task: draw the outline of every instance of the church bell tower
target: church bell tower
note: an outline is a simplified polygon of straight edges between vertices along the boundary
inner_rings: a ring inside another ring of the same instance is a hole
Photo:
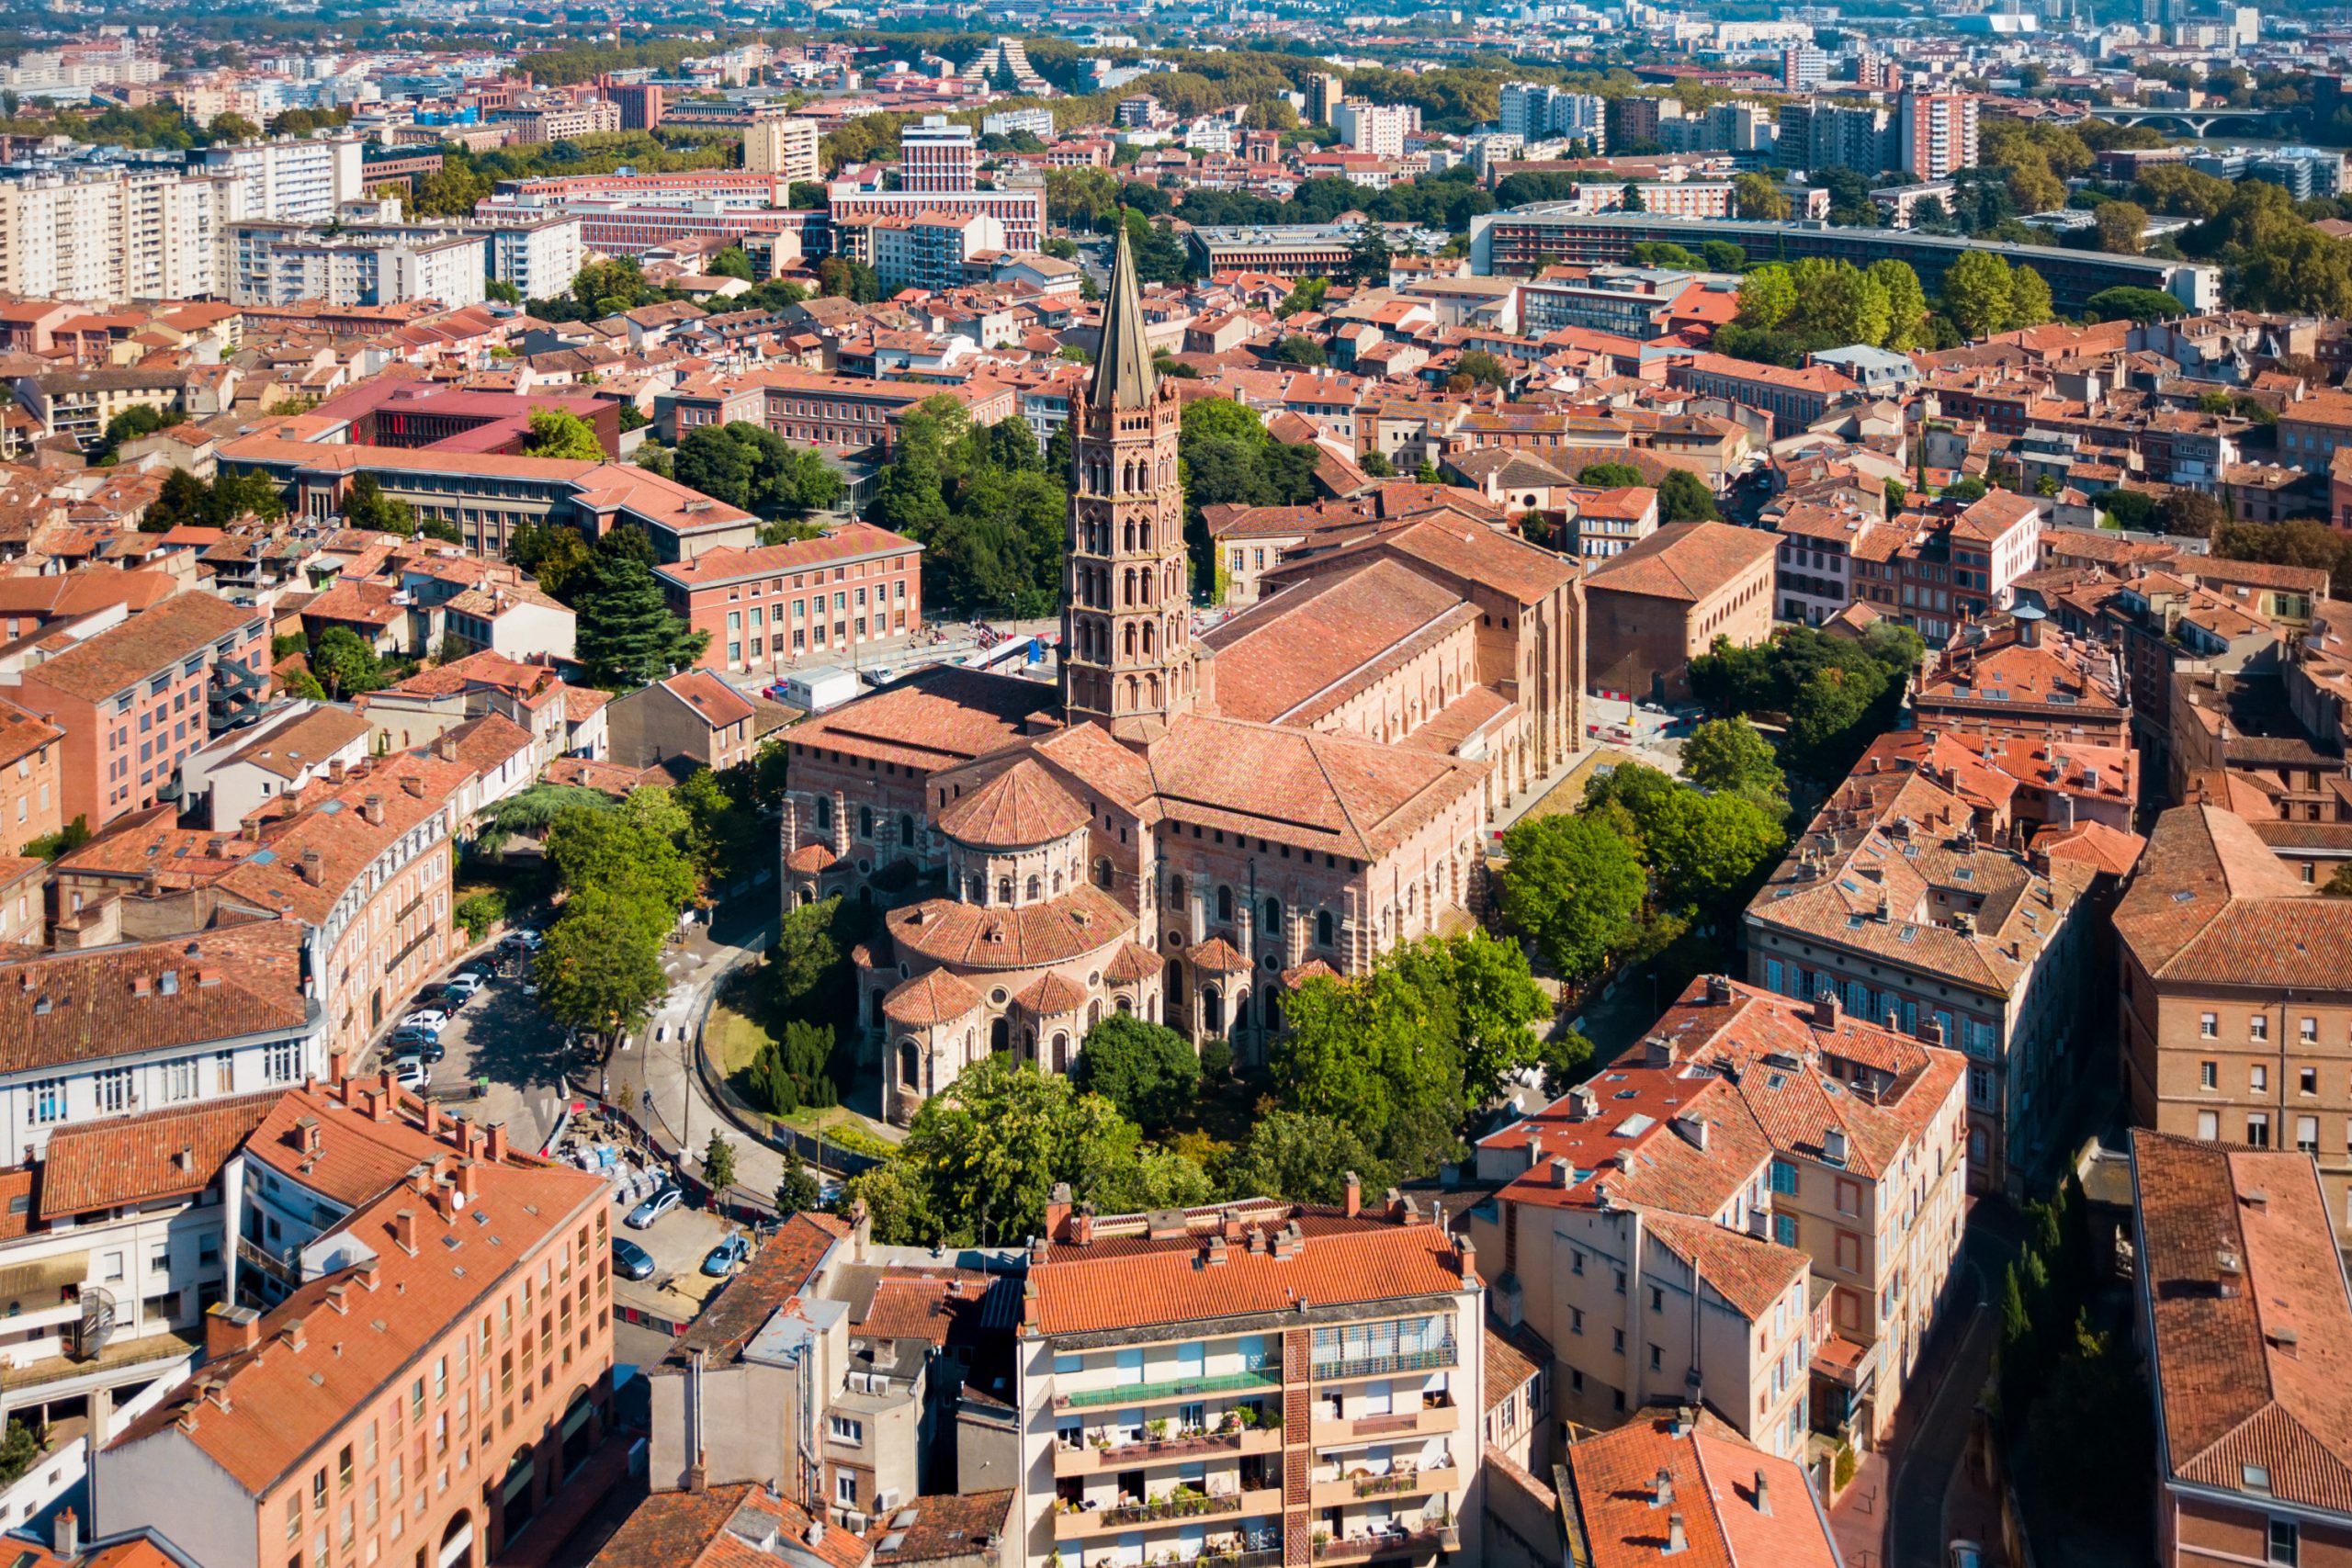
[[[1085,390],[1071,400],[1074,464],[1062,646],[1062,694],[1069,723],[1105,723],[1125,739],[1149,739],[1171,718],[1191,709],[1199,694],[1199,671],[1190,633],[1190,583],[1178,463],[1181,410],[1172,388],[1162,385],[1152,365],[1129,240],[1122,223],[1098,358]]]

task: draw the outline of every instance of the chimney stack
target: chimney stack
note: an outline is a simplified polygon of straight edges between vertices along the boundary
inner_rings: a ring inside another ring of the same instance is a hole
[[[380,794],[371,793],[365,797],[362,807],[362,817],[370,826],[380,826],[384,820],[383,799]]]
[[[347,1078],[348,1053],[341,1048],[330,1052],[330,1062],[329,1083],[340,1091],[345,1085]]]
[[[320,852],[314,849],[305,849],[299,863],[298,874],[304,883],[313,886],[322,886],[323,879],[323,862]]]
[[[255,1308],[221,1303],[214,1305],[206,1314],[206,1360],[212,1361],[252,1348],[257,1341],[260,1314]]]
[[[1731,983],[1728,976],[1721,974],[1713,974],[1707,976],[1706,990],[1706,999],[1712,1005],[1728,1005],[1732,997]]]
[[[412,1209],[401,1209],[394,1214],[393,1237],[396,1245],[411,1257],[416,1254],[415,1212]]]
[[[508,1154],[508,1144],[506,1129],[503,1122],[488,1124],[484,1153],[490,1162],[502,1165],[506,1161]]]
[[[1814,1020],[1815,1026],[1824,1030],[1834,1031],[1839,1027],[1843,1007],[1834,987],[1825,985],[1815,998]]]
[[[1345,1196],[1344,1211],[1347,1217],[1353,1218],[1360,1214],[1362,1191],[1360,1177],[1357,1172],[1351,1170],[1345,1172],[1344,1180]]]
[[[1073,1204],[1072,1189],[1069,1183],[1056,1183],[1051,1190],[1045,1212],[1045,1235],[1051,1240],[1066,1240]]]
[[[1665,1551],[1668,1554],[1679,1553],[1687,1549],[1688,1543],[1684,1517],[1680,1512],[1671,1514],[1668,1522],[1668,1539]]]
[[[1754,1481],[1755,1508],[1758,1514],[1769,1517],[1772,1514],[1766,1472],[1760,1466],[1755,1472]]]
[[[62,1558],[71,1559],[79,1553],[79,1526],[75,1511],[69,1506],[58,1515],[54,1522],[52,1544],[55,1554]]]
[[[1656,1506],[1669,1506],[1674,1502],[1675,1495],[1671,1470],[1662,1465],[1654,1477],[1652,1504]]]

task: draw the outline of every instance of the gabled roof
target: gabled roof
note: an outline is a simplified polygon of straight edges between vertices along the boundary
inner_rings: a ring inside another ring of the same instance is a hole
[[[1775,534],[1718,523],[1699,521],[1668,525],[1623,552],[1603,561],[1587,576],[1588,592],[1616,592],[1697,604],[1772,556],[1779,543]]]
[[[2307,989],[2316,983],[2339,984],[2352,970],[2352,901],[2324,897],[2286,866],[2246,821],[2215,805],[2196,805],[2168,809],[2157,820],[2131,887],[2115,912],[2114,930],[2153,980]]]

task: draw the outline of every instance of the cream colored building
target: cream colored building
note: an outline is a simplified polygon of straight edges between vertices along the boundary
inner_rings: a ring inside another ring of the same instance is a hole
[[[820,179],[819,133],[816,122],[804,118],[779,116],[757,119],[744,132],[744,167],[750,171],[775,175],[790,181],[814,182]]]

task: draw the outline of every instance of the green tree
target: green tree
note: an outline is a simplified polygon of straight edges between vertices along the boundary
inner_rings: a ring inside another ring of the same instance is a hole
[[[1166,1128],[1190,1111],[1199,1094],[1200,1061],[1191,1043],[1173,1030],[1128,1012],[1113,1012],[1087,1031],[1072,1078],[1079,1089],[1102,1096],[1132,1121],[1148,1129]]]
[[[1744,795],[1733,794],[1706,795],[1687,787],[1669,790],[1642,824],[1643,844],[1657,873],[1661,901],[1668,906],[1695,915],[1722,910],[1739,899],[1763,870],[1769,869],[1787,840],[1775,817]]]
[[[1784,799],[1786,790],[1785,778],[1770,746],[1745,715],[1706,721],[1696,728],[1683,744],[1679,757],[1683,776],[1702,789],[1742,794],[1760,803]]]
[[[310,667],[334,696],[339,699],[379,689],[387,682],[376,650],[347,627],[332,626],[322,632],[311,653]]]
[[[517,567],[533,574],[541,590],[569,605],[588,582],[588,569],[594,563],[594,551],[580,529],[565,525],[525,522],[516,525],[509,537],[508,558]]]
[[[485,282],[485,297],[489,301],[520,308],[524,303],[524,298],[519,289],[514,284],[504,279],[493,278]]]
[[[703,1157],[705,1179],[712,1190],[714,1207],[723,1201],[736,1179],[736,1159],[733,1145],[718,1128],[714,1128],[706,1145]]]
[[[1399,1177],[1427,1176],[1459,1150],[1458,1127],[1464,1119],[1464,1072],[1457,1039],[1431,1012],[1425,989],[1402,967],[1390,964],[1352,980],[1309,978],[1295,991],[1284,1010],[1285,1032],[1273,1043],[1271,1066],[1291,1108],[1337,1119],[1354,1128]]]
[[[530,434],[523,445],[526,455],[536,457],[603,463],[608,458],[593,425],[567,411],[555,408],[534,408],[528,417]]]
[[[591,886],[573,892],[533,963],[533,976],[541,988],[541,1003],[557,1021],[570,1028],[604,1034],[620,1033],[643,1020],[670,987],[659,963],[660,938],[647,936],[641,918],[621,897],[605,888]]]
[[[1734,175],[1733,195],[1737,216],[1743,220],[1778,221],[1788,220],[1792,211],[1790,200],[1774,181],[1760,173],[1749,172]]]
[[[214,142],[241,142],[253,141],[262,137],[262,129],[248,118],[232,112],[225,112],[216,116],[209,124],[208,135]]]
[[[1299,333],[1294,333],[1283,338],[1275,348],[1274,357],[1286,363],[1310,367],[1322,367],[1329,364],[1328,355],[1322,344],[1314,338]]]
[[[1456,360],[1455,374],[1468,378],[1472,382],[1508,391],[1512,374],[1500,359],[1487,351],[1474,349],[1464,352]]]
[[[938,1239],[951,1245],[1010,1245],[1043,1233],[1045,1205],[1055,1185],[1068,1182],[1080,1199],[1091,1200],[1098,1190],[1116,1186],[1140,1149],[1139,1131],[1102,1097],[1082,1093],[1065,1077],[1045,1075],[1012,1054],[1003,1052],[970,1064],[917,1112],[899,1156],[927,1195]]]
[[[2054,316],[2053,298],[2045,279],[2030,266],[2020,265],[2013,269],[2009,311],[2005,329],[2012,331],[2050,321]]]
[[[1884,292],[1888,305],[1888,327],[1879,345],[1902,354],[1925,345],[1927,342],[1928,309],[1925,294],[1915,269],[1908,264],[1890,257],[1871,264],[1866,276]]]
[[[585,583],[572,604],[577,615],[576,653],[592,683],[610,691],[632,690],[694,664],[709,640],[708,633],[692,630],[670,611],[649,563],[621,540],[633,529],[618,528],[601,541],[584,574]]]
[[[1657,489],[1657,497],[1663,521],[1667,523],[1691,521],[1718,521],[1720,517],[1713,496],[1703,480],[1689,470],[1675,467],[1665,474]]]
[[[2086,317],[2092,321],[2129,320],[2144,322],[2166,319],[2183,314],[2185,309],[2174,296],[2163,290],[2127,287],[2118,287],[2098,291],[2086,300]]]
[[[547,829],[544,852],[563,887],[573,893],[596,889],[619,899],[647,934],[657,941],[667,934],[681,908],[695,896],[697,881],[692,863],[675,843],[675,824],[684,818],[666,788],[641,785],[616,808],[569,807],[558,810]]]
[[[1503,877],[1502,910],[1509,920],[1533,940],[1548,965],[1566,981],[1577,982],[1599,971],[1611,953],[1627,942],[1635,927],[1646,888],[1646,878],[1634,847],[1604,823],[1584,815],[1561,814],[1522,819],[1504,834],[1503,848],[1509,863]]]
[[[419,216],[472,218],[477,204],[490,197],[492,181],[445,150],[443,166],[430,173],[416,184],[413,209]]]
[[[816,1212],[821,1201],[820,1186],[817,1177],[797,1156],[788,1156],[786,1164],[774,1194],[774,1201],[780,1215]]]
[[[1600,489],[1616,489],[1642,486],[1645,482],[1640,469],[1629,464],[1611,462],[1588,464],[1577,471],[1576,478],[1578,484]]]
[[[740,243],[727,247],[711,258],[707,269],[710,276],[736,278],[748,283],[756,281],[754,271],[750,258]]]
[[[1637,182],[1628,179],[1621,187],[1620,210],[1632,215],[1646,212],[1645,201],[1641,186]]]
[[[414,511],[409,504],[385,495],[375,475],[362,472],[354,479],[345,499],[344,516],[354,528],[395,534],[405,538],[413,535],[418,527]]]
[[[2141,253],[2149,219],[2147,210],[2133,201],[2112,200],[2100,204],[2095,213],[2095,230],[2100,250],[2112,254],[2135,255]]]
[[[114,463],[121,446],[161,430],[172,423],[172,415],[163,406],[138,403],[112,416],[104,429],[99,450],[90,460],[96,466]]]
[[[1798,301],[1794,282],[1788,267],[1780,264],[1768,264],[1749,271],[1738,293],[1738,323],[1768,332],[1779,327],[1796,311]]]
[[[1226,1184],[1228,1198],[1264,1196],[1297,1202],[1334,1204],[1344,1199],[1344,1175],[1355,1171],[1363,1189],[1377,1192],[1391,1185],[1389,1173],[1352,1128],[1336,1118],[1287,1110],[1275,1110],[1255,1118],[1248,1138],[1228,1165]]]
[[[1941,309],[1966,338],[1973,341],[2005,330],[2012,313],[2012,271],[2006,260],[1990,251],[1970,250],[1956,257],[1945,272],[1941,288]]]
[[[1431,1028],[1453,1039],[1460,1066],[1463,1100],[1474,1113],[1499,1089],[1506,1076],[1537,1062],[1540,1045],[1532,1027],[1551,1018],[1551,1003],[1532,977],[1524,951],[1516,942],[1498,940],[1475,927],[1457,938],[1427,938],[1397,949],[1385,961],[1419,997],[1419,1010]]]

